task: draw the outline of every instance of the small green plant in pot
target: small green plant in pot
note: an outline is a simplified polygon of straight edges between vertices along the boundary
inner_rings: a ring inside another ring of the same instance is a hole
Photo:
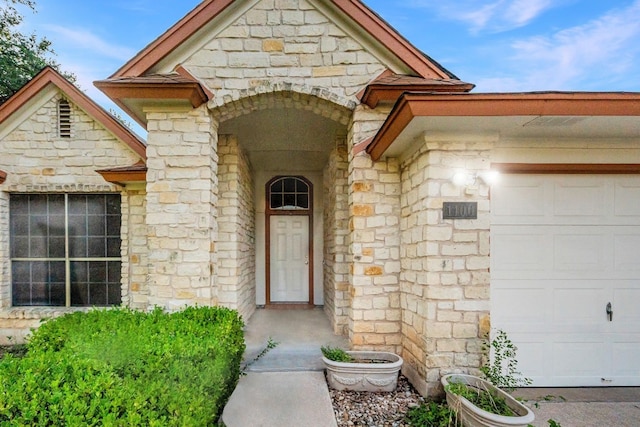
[[[321,347],[326,374],[329,387],[338,390],[381,392],[389,392],[396,389],[398,376],[404,360],[398,355],[390,352],[370,350],[366,351],[346,351],[338,348],[326,347]]]
[[[534,420],[533,412],[504,391],[502,388],[510,390],[516,387],[531,384],[531,380],[523,377],[521,373],[517,370],[516,347],[509,339],[504,331],[497,331],[492,339],[488,338],[484,347],[486,364],[480,369],[485,378],[481,378],[468,375],[454,374],[443,376],[442,381],[449,406],[456,412],[463,423],[469,427],[484,426],[526,426]]]
[[[340,348],[334,347],[322,346],[321,349],[323,356],[332,361],[339,362],[354,362],[354,358],[350,355],[344,350]]]

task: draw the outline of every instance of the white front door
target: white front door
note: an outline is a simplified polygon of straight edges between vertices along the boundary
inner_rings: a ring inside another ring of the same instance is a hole
[[[492,190],[491,263],[491,312],[492,326],[506,331],[518,348],[519,369],[534,380],[533,386],[640,386],[640,309],[640,177],[633,176],[553,175],[507,175]],[[607,315],[607,306],[610,302],[613,314]]]
[[[297,303],[309,303],[309,217],[297,215],[285,216],[271,215],[270,220],[270,301],[274,303],[284,302]]]

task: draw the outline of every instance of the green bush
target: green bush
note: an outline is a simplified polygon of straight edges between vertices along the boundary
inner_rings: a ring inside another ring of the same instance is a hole
[[[447,406],[446,402],[440,403],[432,401],[412,408],[407,412],[405,420],[409,425],[419,427],[458,427],[462,425],[458,420],[454,411]]]
[[[0,362],[0,425],[132,426],[211,425],[216,422],[238,381],[242,356],[245,349],[242,318],[235,311],[218,307],[189,307],[182,311],[168,314],[159,309],[146,313],[124,309],[96,310],[86,313],[77,312],[45,323],[30,338],[26,355],[20,359],[7,354]]]

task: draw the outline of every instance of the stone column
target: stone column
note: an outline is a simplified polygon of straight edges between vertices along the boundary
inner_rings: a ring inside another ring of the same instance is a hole
[[[209,305],[217,303],[216,286],[216,253],[218,188],[217,175],[217,131],[218,123],[211,117],[205,105],[195,110],[148,109],[147,114],[148,126],[146,223],[147,227],[149,252],[148,301],[149,307],[160,306],[169,309],[178,309],[192,304]]]
[[[438,394],[440,376],[454,371],[476,373],[481,364],[481,339],[488,329],[489,299],[489,248],[490,214],[489,186],[479,179],[467,185],[458,186],[451,181],[456,171],[465,170],[473,176],[490,168],[491,141],[480,141],[476,138],[467,141],[460,136],[442,140],[428,139],[423,148],[402,164],[402,273],[401,278],[405,367],[403,371],[423,395]],[[442,219],[443,202],[477,202],[478,219]]]
[[[220,305],[235,309],[247,320],[253,314],[256,304],[255,267],[255,210],[253,174],[247,154],[243,151],[234,135],[220,135],[219,140],[219,212],[218,255],[219,259],[218,278],[218,296]]]
[[[336,140],[336,148],[331,152],[328,163],[324,171],[324,273],[324,309],[328,316],[336,334],[347,335],[349,304],[349,283],[348,236],[349,232],[348,179],[348,161],[346,143],[343,136]]]
[[[350,273],[350,289],[349,336],[353,347],[357,349],[373,349],[400,352],[402,339],[399,283],[400,265],[400,172],[397,159],[385,159],[374,163],[365,151],[355,155],[351,152],[349,165],[350,247],[351,264]],[[355,112],[350,134],[352,145],[374,135],[386,118],[388,111],[372,110],[360,105]]]

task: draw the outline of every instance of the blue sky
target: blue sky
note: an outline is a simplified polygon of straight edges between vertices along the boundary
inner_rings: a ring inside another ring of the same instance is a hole
[[[582,91],[640,91],[640,0],[365,0],[366,4],[380,15],[417,47],[462,79],[477,85],[473,92],[501,92],[555,90]],[[107,77],[197,5],[198,0],[36,0],[38,14],[25,11],[24,31],[48,37],[57,53],[57,60],[67,70],[74,72],[82,89],[105,108],[112,108],[105,97],[93,87],[92,81]]]

